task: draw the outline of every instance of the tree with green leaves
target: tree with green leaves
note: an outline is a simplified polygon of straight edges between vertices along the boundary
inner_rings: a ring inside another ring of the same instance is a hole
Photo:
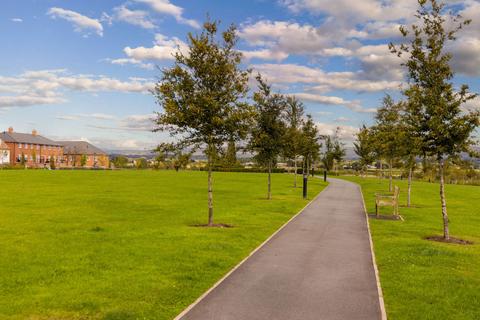
[[[268,187],[267,198],[271,200],[271,173],[272,169],[276,164],[278,157],[283,150],[284,143],[283,138],[285,136],[286,126],[283,120],[283,113],[285,109],[285,99],[281,94],[272,93],[271,86],[266,83],[258,74],[256,78],[258,85],[258,91],[253,94],[254,106],[256,110],[255,115],[255,121],[250,134],[250,138],[248,142],[247,149],[255,154],[254,159],[261,165],[267,168],[268,172]]]
[[[148,168],[148,164],[147,159],[142,157],[135,160],[135,163],[136,169],[146,169]]]
[[[23,166],[27,165],[26,164],[26,157],[24,153],[22,152],[20,159],[20,164]]]
[[[128,162],[129,161],[127,157],[123,156],[117,156],[113,159],[113,163],[116,168],[125,168],[127,166]]]
[[[374,139],[372,140],[376,146],[377,155],[380,159],[384,159],[387,161],[389,168],[389,191],[393,191],[393,168],[395,160],[401,157],[401,151],[402,144],[400,131],[402,118],[401,116],[402,104],[400,103],[396,103],[390,95],[386,95],[383,100],[382,105],[377,111],[375,118],[375,125],[371,128]]]
[[[301,128],[303,124],[304,112],[304,106],[302,102],[298,100],[295,96],[289,96],[286,101],[285,118],[287,126],[285,135],[284,139],[284,143],[283,156],[287,159],[293,161],[294,165],[294,187],[297,187],[298,156],[301,154],[301,145],[302,135]]]
[[[226,150],[223,152],[221,160],[221,164],[227,168],[231,168],[237,166],[239,163],[236,156],[237,152],[237,148],[235,139],[233,137],[229,139]]]
[[[56,168],[55,160],[54,156],[51,156],[50,159],[50,168],[53,170],[57,169]]]
[[[461,109],[463,105],[468,101],[475,98],[475,94],[470,93],[468,86],[464,85],[457,89],[453,85],[454,72],[451,67],[451,54],[446,51],[447,44],[456,40],[457,33],[472,21],[465,20],[460,16],[446,12],[444,3],[436,0],[418,0],[419,8],[415,16],[419,22],[409,28],[402,26],[399,31],[406,41],[398,46],[390,44],[391,52],[407,59],[403,65],[407,68],[408,86],[403,93],[409,101],[405,119],[407,125],[412,127],[421,144],[421,149],[425,155],[435,157],[438,163],[440,180],[440,197],[443,225],[443,236],[445,240],[450,240],[449,222],[445,192],[445,170],[446,162],[463,152],[470,152],[474,142],[472,136],[480,123],[480,112]]]
[[[85,167],[87,163],[87,155],[83,154],[84,155],[81,155],[80,161],[80,165],[81,167]]]
[[[162,70],[162,77],[155,87],[154,92],[157,102],[164,110],[156,114],[156,131],[166,131],[179,140],[175,143],[182,149],[189,147],[192,152],[201,148],[207,157],[208,177],[208,226],[214,226],[213,217],[213,187],[212,168],[214,160],[220,150],[229,139],[239,140],[246,136],[253,114],[251,106],[246,101],[248,90],[249,71],[240,69],[242,54],[234,48],[238,41],[236,29],[233,25],[219,35],[218,25],[217,21],[206,21],[203,26],[201,34],[188,34],[188,52],[183,53],[179,49],[175,54],[175,62],[172,67]]]
[[[319,155],[321,147],[320,138],[317,127],[316,126],[311,115],[307,115],[306,119],[303,124],[301,128],[300,147],[300,154],[303,159],[303,178],[307,180],[310,173],[311,169],[314,163],[319,159]]]
[[[186,168],[190,162],[192,154],[192,152],[185,152],[181,149],[178,149],[176,145],[172,143],[161,143],[155,150],[158,154],[156,159],[160,162],[164,162],[169,161],[173,169],[178,172],[181,168]]]
[[[372,164],[375,160],[376,155],[373,146],[374,142],[373,142],[371,130],[367,127],[364,124],[356,135],[356,140],[353,144],[354,148],[354,152],[356,153],[360,160],[360,168],[364,174],[369,167],[367,166]]]
[[[346,154],[344,143],[341,142],[339,137],[340,129],[338,126],[336,130],[333,135],[323,135],[322,139],[324,142],[324,148],[321,160],[326,171],[328,172],[336,169],[336,164],[342,161]]]

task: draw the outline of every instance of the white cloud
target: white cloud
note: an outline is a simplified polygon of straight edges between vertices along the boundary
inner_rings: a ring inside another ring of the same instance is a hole
[[[188,52],[188,47],[186,43],[175,37],[170,38],[161,34],[156,34],[155,38],[155,42],[153,47],[140,47],[134,48],[126,47],[124,51],[128,58],[134,59],[135,61],[150,60],[174,60],[174,53],[179,50],[183,52]]]
[[[48,10],[47,14],[53,18],[60,18],[66,20],[70,22],[74,25],[74,30],[77,32],[94,31],[98,36],[103,36],[103,27],[99,20],[88,17],[74,11],[64,9],[56,7],[53,7]]]
[[[81,75],[68,75],[65,70],[59,70],[50,70],[28,71],[16,77],[6,77],[0,76],[0,92],[8,95],[0,95],[0,108],[16,106],[29,106],[47,104],[57,104],[67,102],[63,95],[65,90],[85,92],[114,92],[137,93],[146,93],[154,87],[154,83],[148,80],[136,79],[129,79],[129,82],[103,76]]]
[[[274,60],[281,61],[287,58],[289,54],[279,51],[273,51],[269,49],[263,49],[261,50],[245,51],[241,51],[242,54],[244,58],[248,60],[256,58],[264,60]]]
[[[194,28],[200,28],[200,24],[196,21],[191,19],[187,19],[183,17],[183,13],[184,9],[171,3],[169,0],[133,0],[140,3],[144,3],[150,6],[154,10],[158,13],[162,14],[166,14],[172,16],[180,23],[188,25]]]
[[[306,93],[295,93],[291,95],[296,96],[300,100],[312,102],[321,104],[326,105],[343,106],[355,112],[364,113],[375,113],[377,109],[373,108],[364,109],[358,101],[349,101],[344,99],[340,97],[332,96],[326,96],[314,94]]]
[[[318,122],[317,121],[316,126],[319,131],[319,134],[324,135],[333,135],[337,132],[337,128],[339,129],[338,133],[340,139],[347,142],[351,142],[355,140],[355,135],[358,133],[359,129],[355,127],[346,125],[339,125],[331,123],[324,123]]]
[[[19,23],[23,22],[23,19],[19,18],[11,18],[13,19],[9,19],[13,22]]]
[[[366,79],[364,71],[354,72],[324,72],[323,70],[295,64],[260,64],[256,65],[251,65],[253,69],[265,75],[268,80],[273,83],[288,84],[293,84],[298,83],[311,86],[308,90],[318,92],[326,92],[334,90],[348,90],[360,92],[371,92],[389,90],[398,90],[401,83],[398,81],[393,81]]]
[[[124,5],[118,7],[114,8],[114,19],[121,21],[147,29],[152,29],[156,28],[156,26],[153,21],[152,21],[148,12],[139,10],[130,10]]]
[[[120,58],[118,59],[105,59],[108,61],[113,64],[118,65],[124,66],[129,64],[138,66],[141,68],[151,70],[154,68],[154,65],[150,63],[145,63],[139,60],[138,60],[131,58]]]

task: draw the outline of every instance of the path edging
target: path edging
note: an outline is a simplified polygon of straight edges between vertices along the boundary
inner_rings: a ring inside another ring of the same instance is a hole
[[[355,183],[359,189],[362,197],[362,199],[366,221],[369,237],[370,247],[372,260],[376,281],[380,307],[382,320],[387,320],[386,308],[385,307],[383,293],[381,286],[378,268],[376,261],[374,250],[374,246],[371,233],[369,218],[364,196],[362,188],[359,184]]]
[[[173,320],[179,320],[198,304],[206,297],[226,279],[242,265],[252,256],[263,247],[274,237],[281,231],[291,222],[296,218],[318,198],[320,194],[327,190],[330,185],[329,184],[322,190],[308,203],[298,212],[293,216],[271,235],[268,238],[252,251],[240,262],[235,266],[226,274],[191,304],[178,315]],[[386,320],[385,318],[381,320]]]

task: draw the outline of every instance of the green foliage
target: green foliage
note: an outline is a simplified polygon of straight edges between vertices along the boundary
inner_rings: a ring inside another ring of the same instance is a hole
[[[346,155],[346,151],[344,145],[339,138],[339,132],[340,128],[337,128],[336,132],[332,135],[326,135],[321,138],[324,140],[324,148],[321,160],[324,167],[326,171],[330,171],[335,168],[335,164],[341,162]]]
[[[227,147],[220,160],[220,164],[227,168],[232,168],[239,165],[240,164],[236,157],[237,151],[237,149],[235,141],[232,137],[228,142]]]
[[[178,144],[183,147],[189,146],[195,149],[201,146],[205,146],[205,151],[209,159],[232,137],[236,140],[245,137],[251,117],[252,111],[245,99],[248,92],[248,84],[249,72],[240,69],[242,54],[234,49],[238,40],[235,27],[231,26],[221,34],[221,41],[217,39],[218,23],[207,21],[204,25],[202,32],[198,35],[189,34],[188,39],[189,54],[178,51],[175,55],[175,62],[173,67],[162,70],[162,76],[155,88],[154,93],[158,103],[164,110],[157,113],[157,131],[167,131],[180,140]]]
[[[459,16],[452,16],[444,12],[445,5],[441,1],[431,0],[421,0],[417,16],[420,24],[413,24],[410,31],[405,27],[401,27],[401,33],[408,42],[398,46],[390,45],[391,51],[400,56],[408,56],[408,61],[404,64],[408,72],[409,86],[403,93],[408,99],[407,110],[405,119],[408,126],[412,127],[412,131],[421,142],[421,150],[427,154],[440,159],[471,151],[471,147],[474,143],[472,135],[479,124],[479,111],[466,111],[461,108],[467,101],[473,99],[476,95],[470,93],[467,85],[462,85],[459,91],[455,90],[452,81],[454,73],[450,65],[451,55],[446,53],[445,46],[456,39],[457,32],[470,23],[470,20],[464,20]],[[449,29],[450,21],[453,21],[453,28]]]
[[[285,119],[287,126],[284,138],[283,137],[284,142],[283,151],[282,153],[284,157],[291,160],[300,155],[302,151],[302,135],[301,128],[303,124],[304,111],[304,107],[303,103],[293,96],[289,96],[286,101],[285,110]]]
[[[237,227],[228,229],[195,228],[190,225],[202,223],[204,216],[200,210],[205,201],[204,196],[205,172],[181,171],[183,172],[139,170],[92,171],[58,171],[53,175],[49,172],[38,170],[0,171],[0,180],[9,187],[9,192],[0,193],[2,230],[0,234],[0,319],[109,319],[115,314],[120,319],[172,319],[229,271],[307,203],[301,196],[301,190],[291,188],[291,178],[283,173],[272,176],[277,188],[274,201],[263,201],[259,196],[263,190],[264,174],[216,173],[218,217],[223,221]],[[310,184],[312,198],[326,185],[318,179],[314,179]]]
[[[123,168],[127,167],[129,160],[124,156],[117,156],[113,158],[112,162],[116,168]]]
[[[80,162],[81,167],[84,167],[87,163],[87,155],[83,154],[81,157]]]
[[[360,159],[357,169],[366,170],[367,166],[372,164],[375,161],[376,157],[374,145],[374,137],[371,129],[363,125],[360,129],[356,136],[356,140],[353,144],[354,148],[354,151]]]
[[[164,163],[165,166],[175,169],[177,172],[181,169],[187,167],[191,160],[192,152],[185,152],[176,145],[172,143],[161,143],[155,150],[158,154],[156,158],[156,162],[160,163]]]
[[[300,144],[300,154],[302,155],[304,163],[304,168],[306,169],[306,173],[308,174],[314,162],[318,160],[321,146],[319,142],[320,138],[317,127],[316,126],[311,115],[307,115],[307,117],[301,129]]]
[[[22,152],[20,159],[20,163],[23,167],[26,163],[26,157],[24,153]]]
[[[144,169],[148,168],[148,163],[146,159],[144,158],[137,158],[139,159],[135,159],[135,167],[138,169]]]
[[[56,165],[55,160],[53,156],[51,156],[49,160],[50,167],[52,170],[56,169]]]
[[[256,110],[255,117],[255,122],[251,130],[250,138],[247,147],[247,149],[254,153],[256,162],[263,166],[271,168],[275,165],[278,157],[283,150],[284,144],[284,138],[286,130],[286,126],[283,120],[283,113],[285,109],[285,100],[283,96],[279,94],[272,93],[270,86],[259,75],[256,77],[258,84],[258,91],[254,93],[254,105]]]

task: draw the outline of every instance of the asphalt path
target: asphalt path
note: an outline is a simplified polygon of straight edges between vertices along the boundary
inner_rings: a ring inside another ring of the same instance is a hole
[[[358,185],[342,180],[331,179],[328,187],[305,209],[262,247],[201,300],[180,317],[183,320],[284,320],[303,319],[307,320],[354,319],[381,319],[381,312],[374,266],[372,260],[367,223],[361,193]]]

